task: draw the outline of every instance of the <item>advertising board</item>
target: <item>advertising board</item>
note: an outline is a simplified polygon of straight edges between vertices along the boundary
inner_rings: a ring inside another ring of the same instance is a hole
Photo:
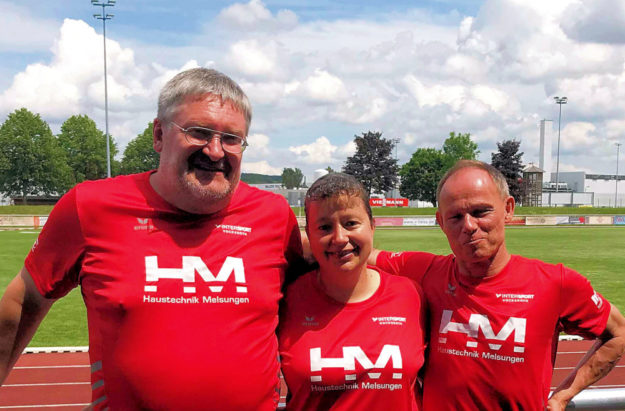
[[[612,225],[613,223],[613,216],[593,215],[595,216],[588,216],[587,219],[587,224],[596,225]]]
[[[556,225],[557,221],[557,217],[553,216],[527,216],[525,221],[526,225],[530,226],[531,225]]]
[[[436,221],[435,217],[412,217],[410,218],[404,218],[403,221],[403,226],[436,226]]]
[[[374,218],[375,226],[402,226],[403,224],[403,218],[399,217],[376,217]]]

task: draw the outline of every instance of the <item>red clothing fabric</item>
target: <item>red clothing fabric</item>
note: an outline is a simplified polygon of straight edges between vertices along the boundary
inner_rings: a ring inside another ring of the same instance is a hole
[[[421,283],[428,309],[429,323],[429,350],[424,379],[424,410],[543,410],[549,392],[559,333],[561,330],[586,337],[598,337],[605,328],[611,305],[601,296],[595,292],[586,278],[568,268],[514,255],[504,269],[495,276],[482,279],[472,279],[458,274],[454,255],[440,256],[418,252],[389,253],[381,252],[376,263],[384,270],[409,277]]]
[[[284,306],[281,312],[279,335],[282,368],[289,391],[290,398],[286,408],[292,410],[412,410],[419,409],[415,398],[414,387],[417,377],[417,373],[423,364],[423,341],[421,295],[419,288],[413,281],[380,272],[381,283],[374,295],[365,301],[345,304],[335,301],[318,287],[316,270],[300,278],[287,289]]]
[[[280,196],[240,183],[229,206],[216,214],[203,216],[185,213],[165,202],[151,187],[147,173],[80,184],[63,197],[54,209],[25,263],[41,294],[49,298],[59,298],[79,283],[87,307],[94,404],[97,409],[171,409],[267,410],[276,408],[279,367],[276,334],[279,302],[287,264],[301,254],[300,236],[296,220],[285,200]]]

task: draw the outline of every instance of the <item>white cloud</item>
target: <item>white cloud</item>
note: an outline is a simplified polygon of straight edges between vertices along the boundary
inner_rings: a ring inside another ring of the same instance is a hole
[[[267,135],[259,133],[253,133],[248,136],[247,139],[249,146],[245,151],[246,157],[250,157],[255,158],[261,156],[265,156],[270,154],[269,145],[270,139]]]
[[[292,146],[288,149],[293,153],[297,155],[297,161],[302,161],[308,164],[325,164],[330,161],[337,150],[337,147],[331,144],[327,137],[321,136],[315,140],[315,142],[298,146]]]
[[[238,41],[233,44],[225,58],[226,62],[245,75],[270,77],[283,72],[278,66],[278,47],[275,42],[271,42],[264,44],[255,39]]]
[[[566,10],[563,15],[561,25],[566,34],[573,39],[585,42],[593,42],[613,44],[621,44],[625,43],[625,3],[621,0],[582,0],[573,3]]]
[[[272,166],[265,160],[260,161],[256,162],[252,162],[244,160],[242,163],[242,172],[249,173],[254,173],[272,175],[282,175],[282,168]]]
[[[326,103],[327,102],[332,103],[339,102],[345,99],[348,94],[345,86],[342,80],[324,70],[316,68],[314,74],[308,77],[300,86],[304,95],[313,101]]]
[[[217,19],[221,24],[225,24],[229,26],[233,29],[256,30],[269,30],[281,28],[289,28],[295,26],[298,21],[296,14],[289,10],[280,10],[274,17],[261,0],[252,0],[248,3],[236,3],[228,7],[220,12]]]

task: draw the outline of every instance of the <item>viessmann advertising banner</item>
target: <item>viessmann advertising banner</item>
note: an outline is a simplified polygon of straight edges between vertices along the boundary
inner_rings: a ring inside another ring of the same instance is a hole
[[[408,199],[404,198],[370,198],[370,205],[374,207],[408,207],[409,203]]]

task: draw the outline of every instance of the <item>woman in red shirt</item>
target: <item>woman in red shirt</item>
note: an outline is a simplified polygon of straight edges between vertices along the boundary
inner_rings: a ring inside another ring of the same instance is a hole
[[[366,264],[373,245],[374,224],[367,194],[360,183],[351,176],[340,173],[332,173],[318,179],[308,190],[305,203],[307,220],[306,231],[312,253],[319,265],[318,269],[308,272],[288,287],[280,318],[279,337],[282,368],[289,391],[287,409],[345,410],[364,409],[419,410],[417,375],[423,364],[422,298],[419,287],[409,279],[388,274]]]

